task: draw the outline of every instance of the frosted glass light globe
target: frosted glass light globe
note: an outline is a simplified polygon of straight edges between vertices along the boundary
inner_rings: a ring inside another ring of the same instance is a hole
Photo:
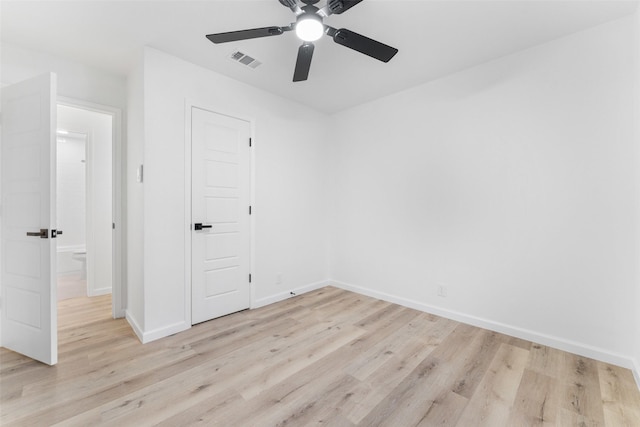
[[[301,19],[297,22],[295,30],[298,37],[304,41],[309,42],[316,41],[322,36],[324,32],[324,28],[320,20],[313,17],[309,17]]]

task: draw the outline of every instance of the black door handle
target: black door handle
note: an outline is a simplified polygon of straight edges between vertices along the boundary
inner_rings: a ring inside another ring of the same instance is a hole
[[[205,225],[201,223],[195,223],[194,226],[194,230],[198,231],[199,230],[207,229],[208,228],[212,228],[212,225]]]
[[[32,237],[39,237],[43,239],[47,239],[48,237],[48,229],[41,229],[40,232],[27,232],[26,235]]]

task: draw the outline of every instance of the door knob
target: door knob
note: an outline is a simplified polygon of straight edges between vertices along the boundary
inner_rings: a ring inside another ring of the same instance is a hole
[[[194,230],[198,231],[199,230],[207,229],[208,228],[212,228],[212,225],[210,225],[199,223],[195,223],[194,226]]]
[[[40,229],[40,232],[27,232],[26,235],[32,237],[39,237],[43,239],[47,239],[48,237],[48,229]]]

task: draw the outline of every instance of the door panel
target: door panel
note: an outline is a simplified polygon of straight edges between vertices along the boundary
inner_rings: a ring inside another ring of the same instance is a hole
[[[192,324],[198,323],[248,308],[250,304],[249,274],[250,270],[250,226],[249,222],[250,166],[249,143],[250,125],[244,121],[193,107],[192,112],[192,223],[202,223],[212,227],[192,231]]]
[[[56,112],[55,75],[48,74],[30,80],[2,88],[2,204],[4,213],[2,223],[2,346],[51,365],[57,363],[57,305],[55,280],[56,272],[56,247],[50,230],[55,227],[55,144]],[[27,233],[38,233],[42,229],[47,229],[47,239],[36,236],[27,236]]]

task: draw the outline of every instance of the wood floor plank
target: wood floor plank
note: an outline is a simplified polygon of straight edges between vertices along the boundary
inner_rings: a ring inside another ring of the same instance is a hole
[[[363,418],[367,416],[372,408],[378,405],[389,396],[390,391],[395,389],[424,359],[436,349],[445,338],[451,334],[457,325],[455,322],[440,318],[433,324],[433,328],[428,335],[412,341],[408,341],[406,345],[366,378],[358,387],[350,391],[353,396],[352,402],[343,405],[343,409],[348,415],[348,419],[357,424],[361,422]]]
[[[424,415],[420,420],[417,425],[419,427],[452,426],[456,424],[468,404],[469,399],[452,391],[450,392],[446,392],[440,397],[435,400]]]
[[[471,398],[457,425],[462,427],[471,425],[488,427],[506,425],[521,381],[529,354],[527,350],[502,343],[494,358],[476,391]]]
[[[426,358],[399,384],[377,405],[363,418],[360,424],[370,426],[417,425],[424,418],[435,401],[442,395],[444,391],[448,392],[456,381],[455,374],[459,373],[467,358],[471,357],[476,352],[468,347],[469,342],[473,342],[478,329],[465,325],[458,324],[454,331],[450,333],[434,351],[430,352]]]
[[[563,353],[564,359],[562,375],[560,386],[562,391],[560,405],[561,423],[573,423],[589,425],[605,425],[598,369],[596,361],[581,356],[568,353]]]
[[[599,376],[605,422],[607,425],[628,426],[640,426],[640,400],[636,391],[635,381],[631,373],[627,370],[600,362],[597,362],[598,372]]]
[[[59,301],[59,364],[51,368],[5,349],[0,349],[0,424],[4,426],[134,426],[151,425],[174,426],[297,426],[301,425],[356,426],[611,426],[640,426],[640,392],[630,371],[625,369],[533,343],[331,287],[326,287],[255,310],[247,310],[197,325],[186,331],[145,345],[139,342],[124,319],[112,320],[110,296]]]
[[[525,369],[507,425],[520,426],[545,427],[557,426],[558,412],[559,393],[558,384],[556,379],[540,373],[527,369]]]

